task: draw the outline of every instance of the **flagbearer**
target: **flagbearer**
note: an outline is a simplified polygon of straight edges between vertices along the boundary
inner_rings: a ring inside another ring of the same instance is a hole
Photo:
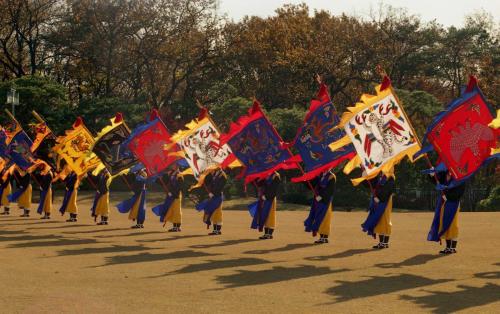
[[[314,238],[319,232],[320,238],[313,243],[318,244],[323,244],[329,242],[328,238],[330,234],[333,209],[333,196],[335,188],[336,177],[332,169],[323,172],[318,178],[316,178],[313,183],[315,193],[308,218],[304,221],[305,231],[308,232],[312,232]]]
[[[377,249],[389,248],[389,238],[391,234],[392,222],[391,224],[392,204],[392,196],[394,191],[395,183],[394,171],[393,169],[385,174],[381,172],[378,177],[370,181],[372,192],[369,208],[369,214],[366,220],[361,226],[363,231],[376,238],[377,233],[379,236],[379,243],[372,248]]]
[[[207,174],[202,183],[208,193],[209,198],[196,205],[196,210],[204,212],[203,221],[207,226],[207,230],[213,223],[213,231],[208,235],[222,235],[221,231],[223,218],[222,208],[223,198],[223,190],[227,180],[227,176],[221,168],[217,168],[217,169]]]
[[[101,221],[96,224],[99,225],[108,225],[109,209],[109,194],[110,174],[108,170],[105,168],[99,171],[98,175],[94,177],[96,180],[96,192],[91,210],[91,214],[95,220],[100,216]]]
[[[50,219],[50,216],[52,208],[52,183],[54,176],[50,166],[46,163],[42,161],[39,161],[34,170],[34,175],[36,179],[40,185],[40,199],[39,204],[37,209],[37,213],[41,215],[42,213],[44,214],[40,219]]]
[[[181,232],[182,212],[181,208],[182,204],[182,186],[183,178],[179,170],[178,166],[174,163],[163,178],[163,182],[167,191],[167,195],[165,201],[152,209],[155,214],[160,217],[160,222],[166,223],[169,222],[173,224],[172,228],[167,231],[170,232]]]
[[[31,176],[28,172],[23,170],[17,166],[15,166],[15,170],[14,175],[18,184],[18,190],[8,196],[9,202],[17,202],[19,208],[23,210],[21,217],[29,217],[31,204],[32,194]]]
[[[430,178],[431,182],[444,188],[440,194],[437,201],[434,217],[428,236],[428,241],[433,241],[440,242],[444,238],[446,242],[446,248],[438,253],[443,254],[449,254],[456,253],[457,241],[459,233],[458,220],[460,209],[460,200],[465,191],[465,182],[457,185],[453,184],[455,181],[449,171],[442,171],[430,174]]]
[[[2,168],[0,171],[0,207],[3,206],[5,210],[0,215],[10,215],[10,203],[8,197],[12,193],[11,181],[12,179],[11,174],[14,166],[7,167],[7,161],[2,159],[3,163]]]
[[[147,174],[145,169],[141,169],[136,173],[134,183],[132,187],[133,192],[133,196],[117,205],[117,209],[118,209],[120,213],[129,213],[128,220],[136,221],[136,225],[130,227],[136,229],[140,228],[144,228],[144,223],[146,216],[145,206],[146,200],[146,190]]]
[[[77,204],[77,199],[78,189],[80,181],[77,175],[74,171],[70,169],[68,165],[65,165],[64,169],[61,172],[54,180],[55,182],[59,179],[63,180],[65,187],[65,193],[63,201],[59,211],[63,216],[67,211],[70,215],[70,218],[65,222],[77,222],[78,209]]]
[[[272,239],[276,224],[277,191],[280,183],[280,176],[278,172],[274,172],[266,178],[256,181],[258,192],[258,201],[250,206],[253,213],[253,219],[251,225],[251,229],[257,229],[261,232],[264,231],[264,234],[258,239]]]

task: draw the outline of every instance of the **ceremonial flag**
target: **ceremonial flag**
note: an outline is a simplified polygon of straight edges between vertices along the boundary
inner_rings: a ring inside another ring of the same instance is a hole
[[[133,166],[137,161],[137,159],[125,144],[130,135],[130,131],[123,119],[121,113],[118,113],[115,117],[110,120],[111,124],[103,128],[96,138],[92,150],[99,158],[110,173],[113,176],[117,175]]]
[[[347,112],[343,114],[338,127],[344,129],[347,135],[330,145],[333,151],[343,148],[347,145],[353,144],[357,154],[343,169],[346,174],[350,173],[353,168],[361,165],[366,173],[363,177],[351,180],[355,186],[364,180],[374,178],[381,172],[386,173],[391,171],[395,165],[405,157],[409,157],[413,162],[413,155],[421,148],[418,139],[408,118],[392,87],[388,77],[384,77],[382,84],[376,87],[377,95],[362,95],[361,100],[353,107],[349,107]]]
[[[33,115],[37,118],[39,122],[33,126],[35,135],[35,141],[34,139],[33,144],[31,147],[31,150],[34,154],[40,146],[47,137],[52,134],[52,132],[43,119],[34,111],[33,110]]]
[[[6,131],[2,128],[0,126],[0,157],[4,158],[7,157],[8,157],[7,152],[7,135]]]
[[[292,156],[289,150],[284,148],[282,139],[263,112],[258,101],[254,101],[254,103],[248,114],[239,118],[236,122],[231,124],[229,132],[221,136],[221,145],[229,144],[237,158],[242,162],[245,168],[241,175],[245,177],[245,184],[254,180],[264,178],[275,171],[282,169],[290,169],[297,168],[297,163],[286,163],[285,161],[291,158]]]
[[[497,116],[488,126],[494,129],[500,129],[500,110],[497,111]],[[496,147],[491,149],[491,155],[500,154],[500,136],[497,135],[496,143]],[[498,156],[499,155],[495,156],[498,157]]]
[[[498,152],[492,155],[492,150],[496,152],[500,130],[489,127],[490,122],[494,127],[495,122],[493,122],[494,114],[492,109],[487,103],[474,77],[471,77],[466,88],[462,90],[461,95],[446,106],[445,110],[436,115],[427,130],[424,139],[422,150],[418,152],[416,156],[433,151],[437,152],[442,162],[451,173],[458,184],[473,175],[481,166],[494,159],[500,157]]]
[[[335,128],[340,121],[338,114],[328,94],[326,85],[322,83],[316,99],[311,101],[310,107],[302,126],[298,131],[295,140],[291,144],[298,150],[299,154],[292,157],[286,162],[303,162],[305,167],[305,172],[301,177],[292,178],[292,182],[297,182],[310,180],[324,172],[338,165],[345,160],[352,159],[356,154],[355,150],[353,145],[347,145],[333,151],[329,148],[329,144],[338,140],[346,135],[344,130]]]
[[[27,170],[33,163],[34,159],[33,155],[30,149],[33,143],[27,134],[22,130],[14,136],[7,147],[7,152],[8,158],[12,161],[23,170]]]
[[[167,128],[160,118],[155,113],[150,121],[134,129],[126,142],[128,149],[130,149],[144,166],[149,176],[158,175],[179,158],[175,153],[180,149],[171,140],[170,134]],[[164,148],[168,146],[168,150]]]
[[[212,120],[210,118],[206,109],[202,109],[199,117],[186,124],[185,129],[179,131],[172,136],[172,141],[177,143],[184,153],[184,157],[189,165],[191,170],[190,174],[193,174],[197,180],[205,171],[213,169],[223,164],[232,167],[239,166],[239,162],[237,161],[230,148],[227,144],[220,144],[220,134]]]
[[[57,154],[67,162],[68,167],[72,169],[77,175],[82,175],[101,164],[101,162],[97,156],[91,151],[91,147],[95,144],[94,139],[91,133],[85,126],[82,119],[79,117],[73,125],[72,129],[66,131],[64,136],[61,136],[56,139],[56,144],[53,149]]]

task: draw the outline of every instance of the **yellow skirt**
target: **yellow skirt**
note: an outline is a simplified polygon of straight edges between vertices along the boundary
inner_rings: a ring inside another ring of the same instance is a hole
[[[136,220],[138,215],[139,207],[141,199],[141,194],[136,200],[133,205],[130,211],[128,218],[130,220]]]
[[[67,212],[71,214],[76,214],[78,213],[77,202],[77,196],[78,190],[76,189],[74,189],[71,194],[70,199],[67,206],[66,211]]]
[[[166,222],[170,222],[176,224],[180,224],[182,221],[182,212],[181,208],[182,198],[182,193],[178,198],[174,199],[174,200],[169,208],[166,217],[165,215],[165,220]]]
[[[223,218],[222,205],[222,203],[214,212],[211,217],[211,220],[212,224],[222,225]],[[204,214],[203,219],[204,223],[205,222],[207,218],[206,216],[208,215]]]
[[[330,204],[325,215],[321,224],[318,230],[318,233],[324,235],[330,235],[331,227],[331,221],[332,219],[333,207],[331,203]]]
[[[52,210],[52,190],[53,189],[49,188],[45,197],[42,209],[44,213],[50,214]]]
[[[95,210],[95,214],[96,216],[100,216],[107,217],[109,214],[109,193],[105,193],[105,194],[101,196],[97,202]]]
[[[276,214],[277,202],[276,198],[274,198],[269,214],[264,225],[267,228],[275,229],[276,225]]]
[[[10,203],[8,199],[8,194],[9,196],[12,192],[12,188],[10,183],[9,182],[3,191],[3,192],[1,196],[1,206],[6,206],[6,207],[10,205]]]
[[[387,206],[383,214],[378,223],[374,229],[374,233],[376,234],[387,235],[387,236],[391,235],[392,227],[391,217],[392,211],[392,196],[391,196],[387,204]]]
[[[26,190],[21,195],[18,200],[18,207],[29,210],[31,206],[32,194],[32,186],[33,185],[29,184]]]
[[[447,231],[443,234],[441,238],[447,240],[452,240],[457,239],[459,235],[458,218],[460,211],[460,207],[459,207],[451,224]],[[439,233],[443,232],[442,231],[443,220],[444,212],[444,203],[440,211],[440,216]]]

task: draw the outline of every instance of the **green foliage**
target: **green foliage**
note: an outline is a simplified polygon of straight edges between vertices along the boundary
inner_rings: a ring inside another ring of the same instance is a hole
[[[35,120],[31,113],[34,110],[44,118],[52,130],[57,133],[61,132],[73,122],[74,113],[67,97],[66,89],[61,85],[46,77],[34,76],[25,76],[9,81],[0,83],[0,100],[5,101],[8,93],[11,88],[15,88],[20,97],[20,105],[15,108],[15,115],[17,120],[25,126]],[[1,114],[2,120],[2,124],[6,122],[7,118],[6,114]],[[4,107],[11,110],[11,105]]]
[[[302,125],[305,115],[306,111],[298,107],[295,106],[291,108],[276,108],[268,111],[268,116],[271,122],[275,127],[279,134],[280,134],[284,141],[291,141],[295,138],[297,131],[298,127]]]
[[[210,111],[212,114],[214,120],[217,124],[219,128],[221,128],[222,132],[227,132],[229,128],[231,122],[235,122],[240,116],[247,114],[252,105],[252,101],[248,99],[240,97],[235,97],[237,98],[232,98],[222,103],[217,103],[210,107]]]
[[[483,210],[492,211],[496,211],[500,210],[500,185],[496,185],[490,192],[489,196],[485,199],[481,200],[479,203],[479,209]]]

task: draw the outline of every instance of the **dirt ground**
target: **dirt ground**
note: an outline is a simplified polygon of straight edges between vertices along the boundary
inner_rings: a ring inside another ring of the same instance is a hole
[[[394,213],[393,218],[393,235],[389,250],[376,251],[370,248],[376,242],[361,232],[359,225],[366,216],[365,212],[334,212],[331,243],[324,245],[312,245],[313,237],[303,232],[302,223],[307,213],[303,211],[279,211],[278,216],[278,229],[274,240],[257,240],[257,232],[249,229],[250,217],[246,211],[225,211],[224,216],[223,236],[209,237],[199,215],[192,207],[185,207],[183,230],[180,234],[167,233],[153,214],[148,210],[145,230],[130,230],[131,222],[113,208],[108,226],[95,226],[88,213],[91,197],[87,196],[79,201],[80,221],[73,224],[64,222],[65,218],[55,214],[51,221],[39,220],[38,214],[26,219],[18,217],[19,211],[14,208],[10,217],[0,216],[0,313],[7,313],[220,313],[287,313],[320,312],[352,313],[463,312],[500,313],[500,213],[462,213],[460,222],[461,234],[457,255],[438,256],[439,245],[425,241],[432,213]]]

